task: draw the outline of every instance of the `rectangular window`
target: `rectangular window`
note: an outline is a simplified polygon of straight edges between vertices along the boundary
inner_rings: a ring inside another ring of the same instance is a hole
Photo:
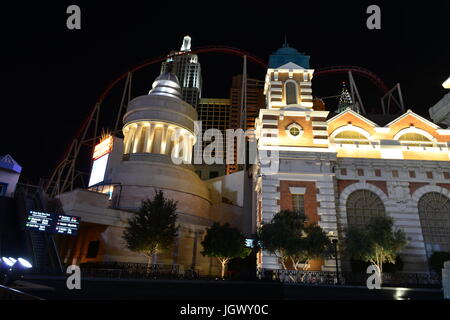
[[[433,173],[431,172],[427,172],[426,174],[428,179],[433,179]]]
[[[292,204],[293,210],[298,212],[302,214],[305,214],[304,205],[304,195],[302,194],[292,194]]]
[[[0,182],[0,196],[5,196],[6,194],[6,192],[8,184],[6,183]]]
[[[399,177],[398,170],[392,170],[392,177]]]
[[[364,176],[364,170],[362,169],[357,169],[357,172],[358,176]]]
[[[450,173],[448,172],[444,172],[443,174],[445,179],[450,179]]]
[[[86,258],[96,258],[98,254],[100,243],[100,241],[96,240],[98,241],[93,241],[89,242],[88,248],[86,256]]]
[[[345,175],[343,176],[347,175],[347,169],[346,168],[342,168],[341,171],[341,175]]]
[[[409,171],[409,174],[410,178],[416,178],[416,175],[415,171]]]
[[[375,176],[380,177],[381,175],[381,170],[379,169],[375,169]]]

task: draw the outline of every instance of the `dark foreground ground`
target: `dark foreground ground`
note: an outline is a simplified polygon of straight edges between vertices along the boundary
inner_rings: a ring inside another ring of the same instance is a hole
[[[432,289],[383,288],[379,290],[370,290],[364,287],[356,287],[344,286],[340,287],[332,286],[285,284],[266,282],[209,281],[197,280],[124,280],[86,279],[82,280],[80,290],[69,290],[66,286],[66,278],[25,278],[26,282],[45,286],[50,288],[21,288],[22,291],[47,300],[178,300],[320,300],[443,300],[442,290]]]

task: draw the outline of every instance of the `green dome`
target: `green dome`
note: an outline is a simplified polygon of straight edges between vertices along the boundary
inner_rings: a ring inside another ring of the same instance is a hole
[[[269,68],[275,69],[281,66],[290,62],[294,63],[304,68],[309,69],[309,61],[310,57],[305,55],[301,53],[296,49],[291,47],[286,43],[282,47],[275,51],[269,58]]]

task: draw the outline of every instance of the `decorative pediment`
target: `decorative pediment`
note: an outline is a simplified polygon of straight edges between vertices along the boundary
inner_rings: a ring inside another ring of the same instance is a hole
[[[306,69],[292,62],[289,62],[281,66],[276,68],[277,69],[287,69],[298,70],[298,69],[302,70],[306,70]]]
[[[344,116],[349,114],[365,122],[371,126],[374,127],[378,127],[378,125],[358,113],[354,111],[350,108],[347,108],[346,110],[338,114],[332,118],[327,121],[328,125],[329,124],[335,121]]]
[[[413,117],[427,125],[435,129],[440,129],[440,127],[432,122],[422,117],[410,110],[407,111],[407,112],[391,122],[384,127],[389,127],[401,121],[409,116]]]

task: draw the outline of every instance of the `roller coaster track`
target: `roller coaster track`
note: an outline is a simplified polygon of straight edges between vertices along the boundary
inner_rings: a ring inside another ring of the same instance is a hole
[[[101,105],[110,92],[117,84],[126,79],[131,74],[153,64],[160,63],[172,57],[188,54],[198,54],[212,52],[218,52],[243,57],[264,69],[267,69],[267,62],[253,54],[237,48],[226,46],[213,45],[200,47],[188,52],[176,52],[156,58],[150,59],[136,66],[121,74],[110,83],[102,92],[98,98],[95,105],[80,128],[75,135],[73,140],[55,169],[46,187],[47,192],[53,180],[57,183],[56,194],[61,193],[70,188],[67,184],[70,176],[72,176],[71,185],[73,188],[73,177],[76,175],[75,164],[82,146],[87,144],[85,141],[94,142],[96,138],[99,113]],[[314,77],[316,78],[332,74],[352,73],[363,77],[371,81],[378,89],[382,97],[388,90],[388,88],[381,78],[374,73],[366,69],[355,66],[334,66],[332,67],[319,68],[315,70]],[[94,133],[94,137],[86,137],[92,121],[96,121]],[[61,179],[65,182],[61,186]],[[51,194],[55,195],[55,188]]]

